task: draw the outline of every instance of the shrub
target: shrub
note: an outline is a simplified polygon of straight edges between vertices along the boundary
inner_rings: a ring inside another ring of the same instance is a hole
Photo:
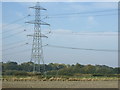
[[[16,76],[24,76],[28,75],[28,73],[24,71],[17,71],[13,74]]]

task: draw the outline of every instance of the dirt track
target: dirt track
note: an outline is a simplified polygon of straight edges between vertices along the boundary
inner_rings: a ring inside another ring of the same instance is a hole
[[[118,88],[118,81],[5,81],[2,83],[2,87],[5,88]]]

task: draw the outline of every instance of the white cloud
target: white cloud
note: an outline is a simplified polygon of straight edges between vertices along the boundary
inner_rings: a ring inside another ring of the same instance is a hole
[[[81,33],[84,34],[82,33],[91,34],[118,34],[118,32],[82,32],[84,31],[76,32],[71,31],[73,30],[63,29],[56,29],[51,31],[54,33],[59,33],[57,34],[62,33],[69,33],[67,34],[72,33]],[[50,29],[46,29],[42,31],[48,32],[49,30]]]
[[[65,34],[70,35],[80,35],[80,37],[82,37],[85,35],[87,36],[87,35],[91,36],[89,35],[93,36],[91,35],[96,36],[111,36],[109,37],[113,36],[117,37],[118,36],[118,32],[87,32],[85,31],[75,32],[71,30],[59,29],[55,29],[57,30],[52,30],[52,34],[57,35],[57,34],[64,35],[64,34],[67,35]],[[44,30],[42,31],[48,32],[50,30]],[[81,35],[82,35],[83,36],[81,36]]]
[[[91,32],[93,33],[85,32],[74,32],[74,33],[70,30],[60,29],[56,29],[58,30],[52,30],[52,35],[50,35],[48,39],[48,43],[46,42],[48,44],[63,46],[73,47],[84,48],[88,48],[105,49],[116,49],[118,44],[117,43],[117,32]],[[117,57],[116,53],[102,52],[83,51],[79,50],[72,50],[57,48],[51,48],[47,47],[45,48],[44,49],[45,63],[51,63],[51,62],[71,64],[72,63],[77,63],[88,64],[106,64],[112,66],[116,66],[117,64]],[[31,49],[31,46],[23,46],[25,47],[16,48],[12,50],[7,51],[4,53],[11,53],[11,55],[7,56],[4,55],[5,58],[8,58],[5,60],[23,60],[19,62],[24,62],[25,59],[27,61],[31,60],[28,58],[30,58],[31,50],[25,53],[20,53],[16,55],[14,55],[14,51],[15,52],[23,50],[27,50],[25,49],[27,48]],[[46,40],[46,39],[42,41],[45,42]],[[32,42],[32,39],[29,41]],[[115,37],[112,36],[113,35],[115,35]],[[106,36],[109,35],[110,35],[110,36]],[[18,39],[17,37],[16,39]]]
[[[54,33],[50,36],[52,37],[47,38],[49,39],[49,43],[47,44],[62,46],[70,47],[87,48],[105,49],[111,49],[116,50],[118,46],[118,41],[117,32],[90,32],[92,33],[86,32],[81,32],[69,33],[72,30],[68,31],[68,33],[69,34],[61,34],[58,29],[57,35],[56,33]],[[70,63],[76,63],[91,64],[106,64],[112,66],[118,65],[117,64],[117,53],[101,52],[84,51],[80,50],[71,50],[59,48],[46,48],[44,52],[45,56],[45,62],[56,62]],[[66,32],[68,30],[63,29],[62,32]],[[54,29],[53,33],[55,31]]]

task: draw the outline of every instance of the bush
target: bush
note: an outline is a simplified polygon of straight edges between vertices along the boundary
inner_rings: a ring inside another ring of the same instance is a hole
[[[28,75],[28,73],[24,71],[16,71],[14,75],[17,76],[24,76]]]
[[[92,77],[94,75],[90,74],[87,74],[75,73],[74,76],[81,77]]]
[[[97,77],[101,77],[105,75],[101,74],[93,74],[92,76]]]
[[[15,75],[15,72],[18,72],[15,70],[7,70],[3,72],[2,75]]]
[[[20,76],[24,76],[28,75],[28,73],[24,71],[11,70],[7,70],[3,72],[3,75],[11,75]]]

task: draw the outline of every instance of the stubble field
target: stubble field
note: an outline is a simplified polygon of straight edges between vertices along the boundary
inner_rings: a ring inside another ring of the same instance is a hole
[[[118,81],[3,81],[2,84],[2,88],[118,88]]]

